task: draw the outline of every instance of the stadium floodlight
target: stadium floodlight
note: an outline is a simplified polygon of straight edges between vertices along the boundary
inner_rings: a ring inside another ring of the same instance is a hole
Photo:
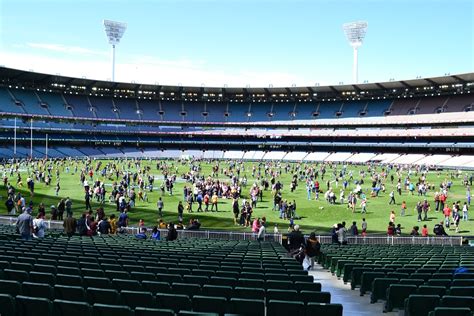
[[[106,34],[109,42],[112,46],[112,81],[115,81],[115,47],[120,41],[127,27],[126,23],[108,20],[103,20],[103,22],[105,29]]]
[[[353,83],[358,84],[358,49],[362,44],[364,38],[367,31],[368,23],[365,21],[357,21],[343,24],[343,29],[348,40],[353,49]]]

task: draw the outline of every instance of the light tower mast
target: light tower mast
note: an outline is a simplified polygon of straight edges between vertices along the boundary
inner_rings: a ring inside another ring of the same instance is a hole
[[[107,20],[104,20],[103,22],[108,40],[109,44],[113,45],[112,46],[112,81],[115,81],[115,48],[116,44],[118,44],[125,31],[127,27],[126,23]]]
[[[366,21],[357,21],[343,24],[343,29],[348,40],[353,49],[353,83],[358,84],[358,48],[361,46],[367,30],[368,24]]]

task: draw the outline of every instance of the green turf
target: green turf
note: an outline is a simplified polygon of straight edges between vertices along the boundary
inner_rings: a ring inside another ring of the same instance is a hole
[[[329,233],[330,227],[337,222],[346,221],[348,228],[354,220],[360,228],[361,221],[364,216],[368,223],[368,233],[385,233],[389,220],[390,210],[396,211],[396,223],[402,225],[404,234],[409,234],[414,224],[420,226],[427,224],[431,236],[434,224],[443,218],[442,213],[434,213],[434,192],[429,192],[426,196],[432,207],[428,221],[419,223],[414,208],[416,202],[424,199],[416,195],[413,196],[403,189],[402,196],[396,195],[396,205],[388,205],[390,191],[395,188],[397,176],[394,170],[395,180],[393,185],[387,177],[385,192],[374,198],[370,197],[370,173],[365,171],[363,190],[368,196],[367,214],[361,214],[359,204],[354,215],[345,204],[329,205],[321,193],[319,201],[307,200],[306,186],[304,182],[300,182],[295,192],[291,193],[289,185],[292,174],[284,171],[286,163],[282,163],[282,173],[279,179],[284,185],[282,198],[297,201],[297,214],[302,218],[295,221],[306,232],[315,231],[319,234]],[[71,165],[69,174],[65,172],[65,164],[53,167],[59,168],[61,189],[57,198],[55,195],[56,173],[54,168],[52,185],[48,187],[43,183],[35,182],[34,213],[39,202],[43,202],[49,211],[49,206],[58,203],[60,197],[69,197],[73,199],[73,211],[76,218],[84,211],[84,196],[78,173],[73,174],[74,162],[67,162]],[[219,199],[219,212],[207,213],[185,213],[184,219],[186,223],[192,216],[200,219],[203,228],[248,231],[251,229],[233,225],[231,200]],[[449,171],[434,172],[428,172],[428,181],[437,187],[444,179],[451,179],[453,183],[448,199],[449,206],[456,200],[465,201],[466,189],[462,183],[464,175]],[[137,205],[130,213],[130,225],[136,225],[139,219],[144,219],[147,226],[155,225],[157,218],[156,202],[161,191],[148,192],[149,203],[137,201]],[[268,230],[272,232],[274,224],[278,224],[280,232],[286,232],[289,222],[278,218],[280,212],[272,211],[273,193],[269,190],[264,192],[263,202],[259,202],[253,215],[259,217],[266,216],[268,223]],[[177,202],[182,199],[184,182],[180,181],[174,184],[174,196],[164,195],[164,220],[177,222]],[[455,233],[453,228],[446,232],[450,235],[473,235],[474,221],[465,222],[461,221],[459,233]],[[245,166],[248,185],[242,190],[244,197],[248,197],[248,193],[254,180],[251,176],[252,166],[259,163],[246,162]],[[26,189],[27,167],[23,164],[20,168],[24,186],[17,189],[24,193],[27,203],[32,199]],[[161,172],[156,167],[156,161],[142,161],[142,167],[149,166],[153,176],[161,176]],[[189,163],[173,162],[178,168],[178,178],[189,169]],[[349,166],[347,170],[353,170],[354,179],[360,179],[359,170],[367,170],[367,166]],[[201,174],[210,176],[212,164],[201,161]],[[0,214],[6,214],[5,201],[6,191],[3,186],[1,194]],[[325,192],[328,177],[333,180],[332,170],[328,166],[325,180],[318,179]],[[115,204],[106,202],[105,211],[108,216],[115,212]],[[400,206],[403,199],[407,202],[406,216],[400,217]],[[335,182],[332,183],[338,200],[343,181],[339,181],[339,187],[335,189]],[[228,168],[228,161],[220,161],[220,170]],[[16,187],[16,174],[9,178],[11,184]],[[354,183],[350,183],[345,195],[347,199],[349,191],[354,189]],[[159,187],[162,181],[156,179],[154,187]],[[95,209],[101,205],[94,200],[92,205]],[[83,167],[85,162],[81,161],[77,165],[79,170]],[[410,178],[415,183],[418,176],[412,174]],[[111,179],[98,178],[110,184]],[[126,167],[126,162],[118,162],[121,167]],[[219,179],[226,179],[226,175],[220,174]],[[380,172],[383,168],[379,166],[375,171]],[[406,170],[402,175],[403,180],[407,175]],[[93,168],[99,160],[92,162]],[[343,165],[336,165],[338,171]],[[109,194],[112,188],[106,187]],[[133,164],[130,171],[135,171]],[[102,161],[103,165],[108,161]]]

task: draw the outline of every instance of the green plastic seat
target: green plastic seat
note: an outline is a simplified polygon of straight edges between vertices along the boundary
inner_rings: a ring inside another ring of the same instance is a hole
[[[92,306],[85,302],[69,301],[65,300],[57,299],[53,301],[53,311],[55,316],[92,316]]]
[[[261,288],[257,288],[239,287],[235,287],[233,296],[236,298],[249,299],[253,299],[264,300],[265,298],[265,289]]]
[[[158,293],[172,293],[172,290],[169,283],[165,282],[153,281],[142,281],[142,289],[153,293],[155,294]]]
[[[278,316],[286,316],[290,315],[295,316],[305,316],[305,306],[303,302],[299,301],[274,300],[269,300],[267,304],[267,315]]]
[[[115,305],[120,303],[120,296],[117,290],[113,289],[99,288],[90,287],[86,289],[86,291],[87,301],[91,304],[98,304]]]
[[[55,285],[54,288],[55,298],[57,299],[73,301],[77,301],[86,302],[86,298],[84,288],[77,286],[59,285]]]
[[[391,284],[387,290],[387,296],[386,294],[387,299],[384,310],[386,312],[391,312],[395,308],[404,309],[404,303],[405,299],[409,297],[411,294],[415,294],[418,286],[411,284]]]
[[[190,297],[191,298],[195,295],[200,295],[201,291],[201,289],[200,285],[196,284],[176,283],[172,283],[171,289],[173,293],[186,295]]]
[[[373,280],[376,278],[383,278],[385,277],[385,273],[379,272],[368,271],[363,273],[361,279],[360,292],[360,296],[363,296],[367,291],[371,291],[372,287]]]
[[[22,292],[22,286],[20,282],[13,280],[0,280],[0,294],[8,294],[14,296],[14,297],[21,294]]]
[[[472,314],[471,309],[467,308],[457,307],[437,307],[433,310],[435,311],[430,311],[428,315],[431,316],[472,316]]]
[[[113,278],[112,283],[117,290],[120,291],[124,290],[135,291],[141,291],[143,290],[140,282],[136,280],[115,279],[114,279]]]
[[[298,291],[305,290],[312,291],[316,291],[320,292],[322,288],[321,283],[313,282],[306,282],[296,281],[294,284],[294,288]]]
[[[19,316],[34,316],[38,315],[45,316],[49,316],[53,315],[53,307],[52,303],[49,299],[41,298],[36,298],[19,295],[15,298],[16,302],[17,314]]]
[[[298,292],[295,290],[272,289],[271,289],[270,289],[266,291],[266,297],[267,301],[270,300],[289,300],[287,301],[297,300],[298,296]]]
[[[29,281],[29,273],[26,271],[10,269],[4,269],[3,271],[4,275],[7,280],[11,280],[21,282]]]
[[[29,279],[31,282],[42,283],[46,283],[52,285],[54,285],[56,282],[56,278],[54,274],[53,273],[39,272],[30,272],[29,275]]]
[[[337,304],[315,303],[311,303],[311,302],[307,304],[306,309],[306,314],[307,316],[314,315],[335,316],[342,316],[343,314],[343,305],[341,304]]]
[[[59,274],[60,273],[56,274],[56,284],[71,286],[77,286],[82,287],[83,285],[83,281],[81,276],[77,275],[73,275]]]
[[[446,295],[441,298],[440,306],[445,307],[465,307],[470,308],[473,312],[474,310],[474,297],[470,296],[460,296]]]
[[[129,291],[125,290],[120,292],[121,302],[122,304],[127,305],[133,309],[137,307],[143,307],[152,308],[156,307],[155,299],[151,292],[141,291]]]
[[[235,314],[241,315],[258,316],[263,316],[265,313],[265,304],[264,300],[253,299],[249,299],[231,298],[230,301],[230,313]]]
[[[15,316],[16,314],[16,306],[15,299],[12,295],[6,294],[0,294],[0,315],[5,316]]]
[[[314,303],[327,303],[327,304],[331,303],[331,296],[330,292],[323,292],[309,291],[303,290],[297,295],[297,299],[302,301],[306,304],[311,302]]]
[[[371,299],[370,301],[371,303],[375,303],[380,299],[385,300],[386,298],[386,292],[388,288],[391,284],[398,284],[399,280],[395,278],[375,278],[372,283],[371,295]]]
[[[440,302],[440,297],[437,295],[424,295],[414,294],[405,299],[404,306],[405,316],[427,316],[430,311],[434,310],[434,308],[438,306]]]
[[[193,311],[204,312],[218,313],[222,315],[227,312],[227,300],[225,297],[211,296],[205,296],[195,295],[192,300]]]
[[[441,297],[441,296],[445,295],[447,290],[446,287],[441,286],[421,285],[418,288],[417,294],[422,295],[437,295]]]
[[[192,306],[190,298],[186,295],[177,294],[157,293],[156,298],[158,308],[170,309],[177,313],[178,311],[183,310],[192,310]]]
[[[147,308],[143,307],[136,307],[134,311],[134,316],[174,316],[175,314],[174,310],[168,309],[167,309]]]
[[[451,287],[449,291],[449,295],[454,296],[473,296],[474,290],[474,286],[451,286]]]
[[[141,282],[146,280],[147,281],[154,281],[156,280],[156,276],[154,273],[148,272],[139,272],[133,271],[131,272],[130,273],[132,279],[133,279]]]
[[[203,296],[221,296],[227,298],[225,299],[230,299],[230,298],[234,293],[234,292],[233,288],[229,286],[209,285],[207,285],[207,284],[203,286],[201,291]]]
[[[30,297],[36,297],[45,298],[51,300],[55,299],[54,298],[54,293],[53,288],[50,284],[44,283],[39,283],[23,282],[22,287],[22,295]]]
[[[133,316],[133,311],[127,306],[117,305],[95,304],[93,306],[93,315],[96,316],[112,316],[110,315],[117,316]]]

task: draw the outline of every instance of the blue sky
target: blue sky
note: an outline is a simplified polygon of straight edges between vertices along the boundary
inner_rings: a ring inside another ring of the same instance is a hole
[[[126,22],[128,27],[116,52],[116,81],[211,86],[269,86],[278,86],[350,83],[352,79],[352,50],[343,34],[342,23],[364,19],[369,25],[366,37],[359,54],[359,82],[387,81],[391,78],[398,80],[474,71],[474,1],[470,0],[223,0],[102,1],[29,0],[0,0],[0,64],[16,68],[98,79],[111,79],[110,49],[103,29],[102,20],[108,19]]]

